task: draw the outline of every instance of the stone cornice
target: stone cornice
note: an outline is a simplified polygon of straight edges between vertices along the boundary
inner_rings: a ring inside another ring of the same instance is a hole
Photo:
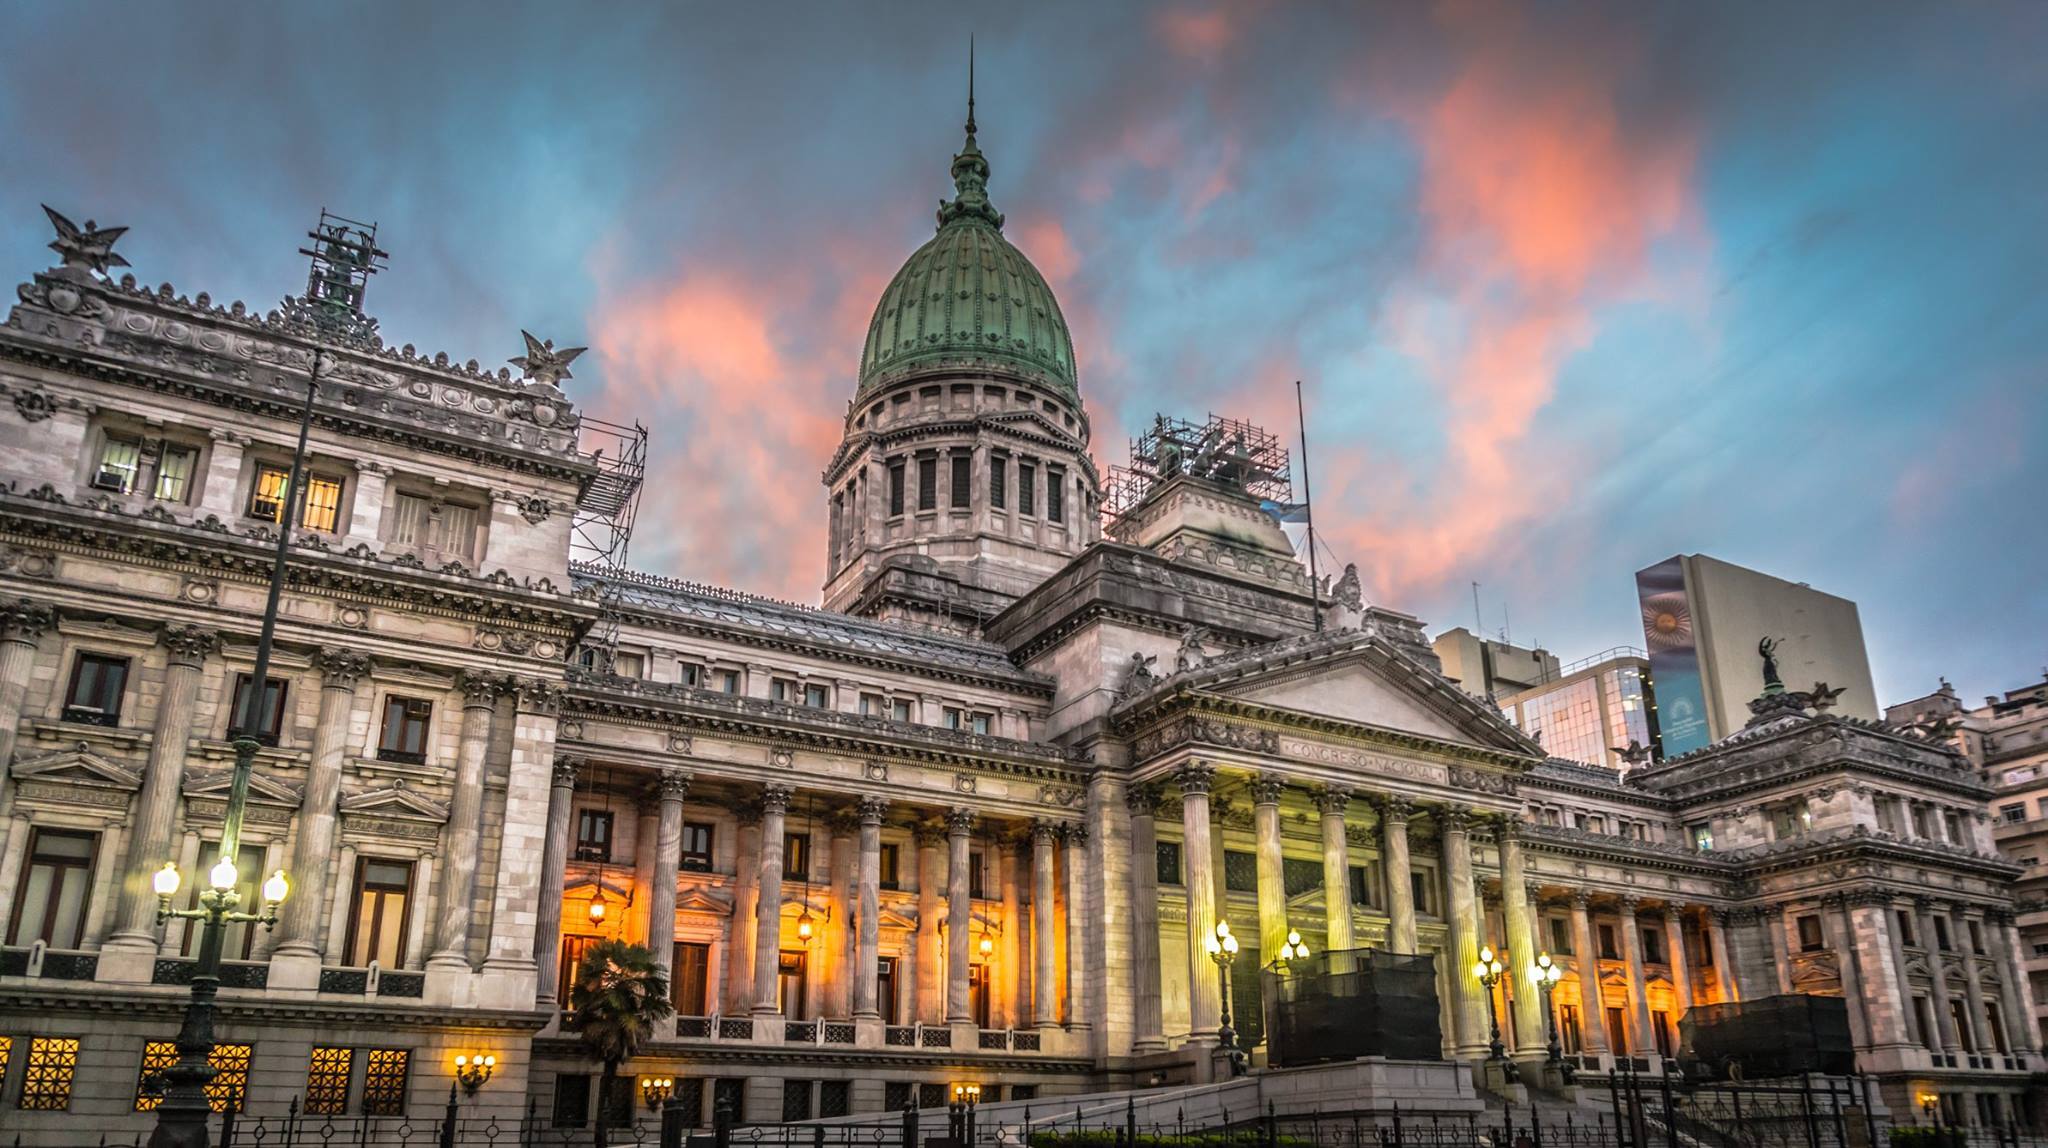
[[[1363,746],[1418,752],[1485,766],[1504,777],[1503,793],[1514,793],[1517,775],[1528,767],[1528,759],[1519,755],[1352,721],[1267,705],[1182,686],[1147,699],[1146,705],[1118,723],[1132,744],[1136,757],[1148,757],[1177,745],[1193,743],[1278,753],[1277,737],[1269,747],[1256,737],[1255,731],[1293,730]],[[1217,736],[1217,730],[1246,730],[1246,736]],[[1154,745],[1146,750],[1148,738]]]
[[[1100,481],[1084,440],[1046,421],[1036,410],[966,413],[924,421],[905,420],[882,430],[862,429],[848,433],[820,475],[826,487],[836,487],[844,478],[851,464],[870,448],[886,450],[895,447],[906,447],[924,438],[974,438],[985,432],[992,432],[1071,457],[1095,486]],[[1079,414],[1079,405],[1065,400]]]
[[[1809,718],[1763,734],[1735,738],[1660,765],[1630,773],[1626,784],[1692,807],[1833,772],[1853,772],[1945,790],[1978,805],[1995,794],[1955,752],[1908,739],[1874,725],[1831,716]]]

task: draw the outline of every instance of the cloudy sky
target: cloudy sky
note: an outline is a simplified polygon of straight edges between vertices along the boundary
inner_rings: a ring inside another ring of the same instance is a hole
[[[39,204],[133,229],[121,246],[141,280],[268,305],[304,283],[299,238],[321,207],[379,223],[392,260],[370,297],[388,339],[494,363],[518,352],[519,329],[592,348],[569,387],[593,412],[647,423],[655,462],[633,551],[638,566],[815,602],[824,552],[821,466],[836,442],[872,303],[903,258],[928,236],[960,133],[967,39],[979,42],[980,136],[1008,233],[1054,283],[1073,329],[1100,462],[1110,464],[1153,411],[1228,413],[1291,429],[1293,379],[1306,381],[1319,526],[1334,553],[1361,566],[1371,598],[1445,627],[1472,622],[1476,580],[1487,627],[1573,658],[1640,638],[1631,572],[1676,552],[1705,552],[1847,596],[1860,603],[1881,699],[1904,699],[1947,675],[1967,698],[2037,680],[2048,657],[2048,146],[2048,4],[1711,4],[974,4],[455,5],[7,4],[0,16],[0,269],[20,280],[50,260]]]

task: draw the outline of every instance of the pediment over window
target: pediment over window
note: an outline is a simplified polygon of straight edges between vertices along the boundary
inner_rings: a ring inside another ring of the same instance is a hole
[[[339,808],[343,814],[357,817],[394,818],[445,823],[450,815],[447,807],[401,785],[395,785],[342,797]]]
[[[302,793],[299,787],[259,774],[251,774],[247,798],[253,802],[297,808],[302,802]],[[182,795],[187,798],[213,798],[226,801],[232,787],[232,769],[223,769],[188,775],[182,787]]]
[[[81,742],[71,747],[31,759],[17,760],[9,772],[18,781],[135,791],[141,787],[141,773],[114,762],[91,750],[86,743]]]
[[[678,896],[676,904],[679,911],[706,913],[718,915],[730,915],[733,909],[732,898],[715,890],[699,887],[683,890]]]
[[[884,908],[878,912],[878,928],[885,929],[915,930],[917,926],[915,913],[906,913]]]

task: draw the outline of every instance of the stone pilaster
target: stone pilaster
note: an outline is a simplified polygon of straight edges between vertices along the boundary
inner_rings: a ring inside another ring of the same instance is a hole
[[[479,860],[484,764],[489,745],[491,720],[502,681],[486,675],[465,672],[458,684],[465,695],[443,870],[435,950],[428,962],[429,970],[468,971],[468,951]]]
[[[1502,902],[1508,952],[1513,963],[1509,971],[1510,1005],[1514,1019],[1513,1056],[1518,1060],[1540,1060],[1546,1056],[1547,1033],[1543,1022],[1542,993],[1532,976],[1538,948],[1526,882],[1526,868],[1518,818],[1507,814],[1494,822],[1500,856]]]
[[[1032,1017],[1035,1027],[1054,1028],[1058,1024],[1057,953],[1053,940],[1055,929],[1055,876],[1054,851],[1059,831],[1055,824],[1042,821],[1032,825],[1033,894],[1031,902],[1034,963]]]
[[[334,871],[333,861],[338,825],[338,804],[357,684],[371,670],[368,656],[353,650],[329,646],[318,651],[314,661],[322,675],[320,700],[291,870],[295,889],[281,911],[280,940],[273,957],[269,983],[272,988],[315,990],[324,950],[324,925]]]
[[[772,1022],[781,1012],[778,996],[779,957],[780,953],[785,820],[793,792],[788,786],[771,785],[764,787],[761,797],[762,822],[759,854],[752,1012],[759,1018]],[[757,1020],[755,1037],[762,1040],[761,1020]]]
[[[1387,885],[1389,920],[1389,949],[1395,953],[1412,955],[1417,952],[1417,935],[1411,871],[1408,830],[1413,808],[1409,801],[1396,797],[1388,797],[1377,802],[1382,842],[1382,865]]]
[[[1280,803],[1286,787],[1283,778],[1270,774],[1261,774],[1253,779],[1250,786],[1254,801],[1254,818],[1260,959],[1265,962],[1276,958],[1285,944],[1289,926],[1285,888]]]
[[[878,999],[880,827],[887,808],[886,799],[870,796],[861,798],[857,808],[859,831],[858,837],[856,951],[853,985],[853,1015],[856,1021],[880,1022],[882,1016]]]
[[[559,684],[536,677],[505,681],[512,705],[493,707],[493,723],[510,722],[509,757],[491,900],[489,935],[478,983],[477,1002],[482,1008],[524,1010],[536,1008],[540,961],[555,962],[555,952],[535,953],[550,809],[554,800],[554,765],[561,691]]]
[[[1619,926],[1629,985],[1628,995],[1632,1045],[1635,1052],[1646,1055],[1656,1050],[1656,1044],[1649,1011],[1639,923],[1637,913],[1639,899],[1633,895],[1623,895],[1618,900]]]
[[[1131,865],[1129,886],[1132,903],[1131,921],[1133,966],[1133,1052],[1141,1054],[1164,1050],[1158,907],[1156,817],[1159,795],[1151,785],[1133,785],[1125,792],[1131,828]]]
[[[1870,1003],[1864,995],[1864,979],[1861,973],[1854,937],[1850,932],[1846,910],[1839,896],[1829,896],[1821,907],[1821,916],[1828,947],[1836,954],[1838,974],[1847,1008],[1853,1046],[1859,1049],[1868,1049],[1873,1045],[1868,1008]]]
[[[1581,1003],[1581,1045],[1588,1053],[1600,1053],[1608,1050],[1605,1022],[1605,1009],[1600,977],[1600,962],[1590,918],[1590,896],[1584,889],[1572,892],[1570,914]]]
[[[151,882],[154,873],[171,857],[171,837],[179,806],[203,663],[219,647],[219,635],[212,630],[172,625],[161,630],[159,640],[168,655],[163,687],[158,701],[155,726],[120,877],[114,932],[107,943],[114,959],[102,961],[99,979],[149,981],[157,948],[156,902]],[[259,685],[252,691],[259,714],[263,692]],[[187,874],[187,881],[203,879],[203,874]]]
[[[559,984],[559,951],[566,869],[570,846],[573,793],[581,763],[579,758],[559,755],[552,766],[550,796],[534,944],[537,961],[537,1002],[543,1007],[566,1005],[565,988]]]
[[[54,613],[49,607],[26,598],[18,598],[0,606],[0,808],[5,808],[11,782],[10,771],[28,686],[42,636],[54,623]]]
[[[1979,964],[1968,944],[1968,920],[1958,918],[1955,938],[1961,955],[1960,962],[1964,971],[1967,997],[1969,1005],[1965,1012],[1975,1039],[1966,1042],[1980,1054],[1989,1054],[1996,1051],[1993,1041],[1986,1030],[1989,1013],[1989,999],[1984,990]]]
[[[1337,787],[1319,786],[1312,795],[1320,814],[1326,930],[1326,948],[1331,951],[1348,951],[1356,948],[1350,884],[1345,814],[1350,798],[1350,791]]]
[[[1846,906],[1844,934],[1855,952],[1871,1043],[1876,1046],[1898,1048],[1909,1044],[1909,998],[1903,991],[1903,967],[1887,902],[1879,895]]]
[[[1481,930],[1477,894],[1473,873],[1469,831],[1470,810],[1460,806],[1444,806],[1437,813],[1446,891],[1447,950],[1450,958],[1446,977],[1450,987],[1456,1046],[1460,1059],[1477,1059],[1486,1055],[1489,1036],[1484,999],[1469,973],[1477,962]]]
[[[946,814],[949,861],[947,879],[947,970],[946,1021],[950,1024],[971,1024],[974,1020],[970,1007],[970,969],[973,926],[970,895],[971,833],[975,818],[974,811],[965,807],[953,807]]]
[[[2020,959],[2021,948],[2014,914],[2007,910],[1996,909],[1987,914],[1987,930],[1999,977],[2001,999],[2005,1009],[2008,1042],[2016,1053],[2027,1054],[2038,1050],[2041,1044],[2033,1015],[2033,999],[2026,971]]]
[[[1210,811],[1210,792],[1214,779],[1214,767],[1193,761],[1174,774],[1182,795],[1183,844],[1183,879],[1187,894],[1186,939],[1190,994],[1190,1045],[1215,1045],[1219,1038],[1221,997],[1218,974],[1206,950],[1205,941],[1212,935],[1217,918],[1216,891]]]
[[[1088,831],[1084,824],[1072,823],[1062,827],[1062,835],[1066,874],[1066,912],[1067,1024],[1073,1031],[1084,1032],[1090,1028],[1091,1004],[1085,970],[1091,963],[1088,954],[1094,952],[1088,927],[1086,886]]]

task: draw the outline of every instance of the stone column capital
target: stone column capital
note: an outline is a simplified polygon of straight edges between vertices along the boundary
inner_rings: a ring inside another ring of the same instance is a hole
[[[1468,834],[1473,811],[1469,807],[1456,804],[1445,804],[1437,807],[1435,811],[1435,818],[1442,834]]]
[[[1072,822],[1061,825],[1061,837],[1069,847],[1085,847],[1088,841],[1089,833],[1087,826],[1083,823],[1077,822]]]
[[[915,843],[922,848],[935,848],[944,843],[946,836],[946,828],[943,822],[927,818],[918,821],[912,825],[912,832]]]
[[[1406,798],[1393,795],[1381,795],[1370,798],[1370,803],[1378,813],[1383,823],[1390,825],[1399,825],[1405,828],[1408,821],[1415,811],[1414,804]]]
[[[159,631],[159,642],[167,649],[170,665],[196,667],[219,648],[220,636],[218,631],[201,627],[167,624]]]
[[[568,788],[573,789],[578,779],[583,762],[583,758],[572,756],[557,756],[552,767],[552,786],[559,788]]]
[[[976,818],[975,810],[962,806],[957,806],[948,809],[944,815],[947,834],[948,838],[959,838],[968,836],[971,832]]]
[[[38,643],[47,629],[54,625],[54,613],[50,607],[24,597],[0,606],[0,640],[31,645]]]
[[[1160,795],[1158,787],[1154,782],[1130,784],[1125,790],[1125,799],[1128,811],[1133,816],[1155,816],[1159,808]]]
[[[859,826],[879,826],[885,817],[889,804],[887,799],[877,796],[861,796],[856,807],[856,816]]]
[[[1513,841],[1519,842],[1524,836],[1524,823],[1518,814],[1502,813],[1488,817],[1488,823],[1498,842],[1504,844]]]
[[[1213,787],[1215,776],[1215,768],[1206,762],[1190,761],[1175,771],[1172,777],[1185,797],[1191,795],[1207,796]]]
[[[458,673],[457,686],[463,691],[465,708],[491,708],[504,690],[506,680],[498,675],[468,670]]]
[[[681,803],[687,795],[693,776],[690,772],[672,769],[662,769],[658,775],[656,781],[656,791],[661,802],[666,803]]]
[[[1590,907],[1592,895],[1589,890],[1582,888],[1576,888],[1569,894],[1569,902],[1574,910],[1582,912],[1587,911]]]
[[[1677,903],[1667,902],[1662,911],[1663,916],[1675,926],[1683,920],[1684,907]]]
[[[353,692],[362,677],[371,672],[373,662],[367,654],[350,648],[323,645],[314,653],[313,662],[322,674],[324,688]]]
[[[520,711],[540,715],[554,715],[559,713],[564,691],[559,684],[542,678],[525,677],[512,679],[510,685],[517,698],[517,707]]]
[[[1056,823],[1045,820],[1037,820],[1032,823],[1029,830],[1031,840],[1034,845],[1044,845],[1049,847],[1059,839],[1059,827]]]
[[[1631,919],[1635,917],[1642,898],[1632,893],[1623,893],[1616,898],[1620,914]]]
[[[757,827],[762,824],[764,810],[761,802],[758,798],[742,802],[733,809],[736,822],[740,827]]]
[[[1345,813],[1351,798],[1351,792],[1345,787],[1326,785],[1317,785],[1310,792],[1311,799],[1321,814],[1325,816],[1336,815],[1340,816]]]
[[[823,818],[829,835],[834,838],[856,836],[861,823],[858,809],[851,807],[837,807],[827,811]]]
[[[1254,798],[1255,805],[1278,805],[1287,787],[1285,779],[1273,773],[1263,772],[1254,776],[1250,782],[1250,788]]]
[[[771,784],[763,787],[759,799],[763,815],[779,815],[786,814],[793,798],[793,789],[787,786]]]

